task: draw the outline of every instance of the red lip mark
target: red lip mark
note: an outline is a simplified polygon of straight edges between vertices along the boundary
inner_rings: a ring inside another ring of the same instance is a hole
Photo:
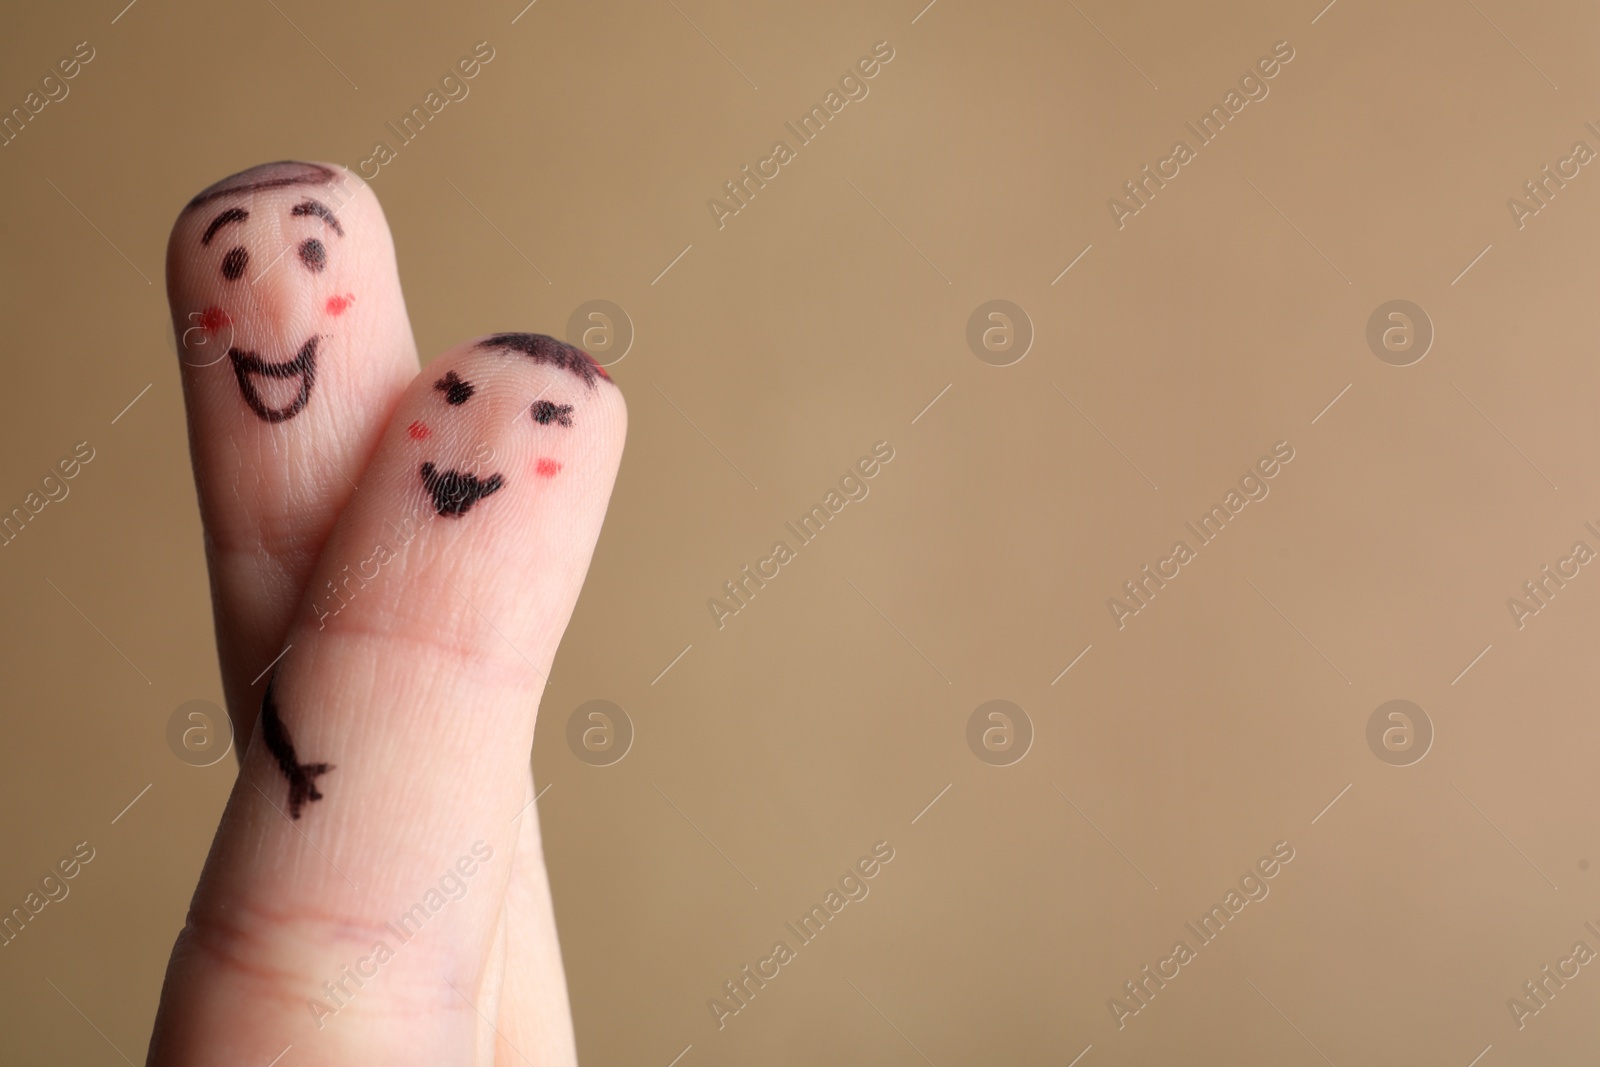
[[[340,296],[330,297],[326,304],[326,309],[329,314],[335,316],[341,315],[354,301],[353,293]]]
[[[561,464],[549,458],[541,458],[537,461],[536,470],[537,474],[544,477],[552,477],[561,470]]]
[[[430,428],[420,421],[414,421],[408,427],[407,431],[409,436],[414,440],[422,440],[427,438],[431,434]]]
[[[232,324],[231,320],[225,311],[215,305],[207,307],[200,315],[199,323],[201,328],[209,332],[215,332]]]

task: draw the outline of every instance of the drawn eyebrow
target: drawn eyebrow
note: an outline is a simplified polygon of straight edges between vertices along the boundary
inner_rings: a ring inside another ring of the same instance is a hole
[[[208,245],[218,230],[227,224],[243,221],[249,218],[249,212],[243,208],[233,207],[225,210],[215,217],[208,226],[203,235],[201,242],[203,246]]]
[[[291,210],[291,216],[315,216],[322,219],[338,235],[342,237],[344,232],[340,223],[332,210],[320,202],[313,199],[308,199],[296,205]]]
[[[476,387],[469,382],[460,378],[456,371],[448,371],[445,376],[434,383],[434,389],[444,393],[446,402],[450,405],[457,406],[465,403],[476,392]]]

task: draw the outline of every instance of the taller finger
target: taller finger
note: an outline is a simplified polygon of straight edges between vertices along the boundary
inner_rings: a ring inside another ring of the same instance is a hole
[[[284,161],[264,164],[223,179],[196,195],[181,212],[170,237],[167,261],[168,293],[179,345],[196,482],[205,532],[224,689],[238,736],[248,739],[261,698],[264,670],[283,649],[289,620],[336,518],[348,502],[399,397],[418,369],[416,349],[401,291],[392,240],[377,198],[356,176],[333,164]]]

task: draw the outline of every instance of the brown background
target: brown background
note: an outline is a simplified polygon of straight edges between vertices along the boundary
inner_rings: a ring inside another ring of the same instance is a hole
[[[1131,4],[727,3],[386,5],[381,12],[287,0],[230,5],[116,0],[8,12],[0,103],[9,109],[81,39],[97,56],[0,157],[0,294],[8,336],[0,506],[19,504],[54,462],[86,439],[97,457],[0,557],[6,623],[0,903],[10,909],[79,840],[96,859],[0,956],[7,1063],[142,1062],[166,958],[233,774],[233,758],[197,770],[168,751],[165,724],[180,703],[221,698],[161,267],[166,228],[190,193],[246,165],[283,157],[358,162],[477,40],[496,58],[372,183],[390,218],[422,352],[497,328],[562,332],[574,307],[600,297],[626,308],[638,339],[613,371],[630,398],[630,447],[590,577],[547,693],[534,766],[582,1057],[591,1064],[1034,1063],[1144,1063],[1578,1064],[1600,1051],[1600,964],[1589,966],[1519,1032],[1505,1002],[1597,924],[1595,682],[1600,579],[1587,569],[1519,632],[1505,602],[1600,520],[1595,441],[1599,176],[1590,165],[1519,231],[1505,202],[1600,120],[1593,7],[1573,2]],[[1271,489],[1119,633],[1104,603],[1280,439],[1297,450]],[[824,934],[720,1032],[705,1004],[879,839],[898,855]],[[705,604],[880,439],[897,453],[857,502],[719,632]],[[1270,889],[1119,1033],[1106,1004],[1280,839],[1297,849]],[[870,88],[720,232],[705,204],[881,39],[896,51]],[[1282,39],[1297,53],[1256,102],[1120,232],[1105,204]],[[1377,360],[1363,337],[1372,310],[1397,297],[1422,305],[1437,333],[1426,359],[1402,369]],[[596,769],[566,747],[567,716],[595,697],[620,703],[638,734],[622,762]],[[1021,704],[1037,734],[1021,763],[986,766],[964,740],[972,709],[995,697]],[[1367,748],[1367,717],[1392,697],[1419,703],[1437,734],[1421,763],[1389,767]],[[1020,363],[996,369],[967,349],[967,318],[992,297],[1024,307],[1037,337]]]

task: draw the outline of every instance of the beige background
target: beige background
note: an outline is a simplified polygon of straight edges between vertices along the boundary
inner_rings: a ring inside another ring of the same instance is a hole
[[[1600,1052],[1600,964],[1587,967],[1519,1031],[1505,1002],[1599,924],[1595,693],[1600,580],[1588,567],[1519,631],[1505,602],[1600,520],[1595,438],[1599,176],[1588,166],[1519,231],[1505,202],[1600,123],[1594,8],[1574,2],[1110,4],[669,2],[334,6],[287,0],[231,5],[115,0],[8,12],[0,103],[9,108],[82,39],[96,57],[0,156],[0,295],[8,334],[0,502],[8,510],[79,440],[97,457],[0,557],[6,626],[0,902],[8,910],[79,840],[97,857],[0,957],[7,1063],[141,1063],[165,962],[233,774],[232,758],[198,770],[168,751],[167,718],[184,701],[222,699],[160,262],[168,225],[189,194],[244,165],[283,157],[358,162],[477,40],[496,58],[372,183],[390,217],[421,350],[498,328],[562,333],[574,307],[600,297],[626,308],[638,339],[613,372],[630,398],[630,447],[588,583],[548,691],[533,761],[582,1056],[593,1064],[1032,1063],[1583,1064]],[[1104,603],[1280,439],[1296,450],[1270,489],[1120,632]],[[879,839],[897,850],[870,890],[721,1031],[705,1004]],[[880,439],[897,452],[870,489],[719,632],[705,604]],[[1119,1032],[1106,1003],[1279,840],[1297,850],[1270,889]],[[896,51],[870,88],[720,232],[705,203],[881,39]],[[1105,204],[1282,39],[1296,51],[1269,88],[1119,232]],[[622,705],[638,734],[621,763],[585,766],[563,737],[571,710],[596,697]],[[1025,708],[1037,737],[1021,763],[986,766],[964,740],[972,709],[998,697]],[[967,318],[993,297],[1025,308],[1037,337],[1020,363],[996,369],[967,349]],[[1389,767],[1367,747],[1367,717],[1393,697],[1420,704],[1437,734],[1421,763]],[[1425,308],[1437,335],[1421,363],[1390,367],[1364,341],[1372,310],[1401,297]]]

